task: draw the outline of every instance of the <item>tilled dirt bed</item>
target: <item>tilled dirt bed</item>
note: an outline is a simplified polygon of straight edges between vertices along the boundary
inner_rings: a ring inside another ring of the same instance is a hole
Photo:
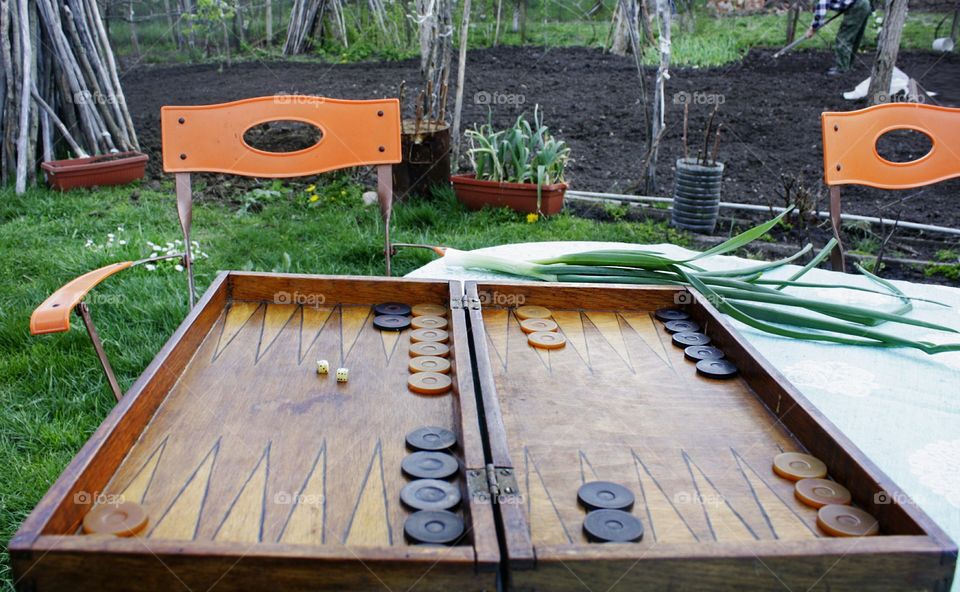
[[[739,63],[712,69],[673,68],[667,91],[667,129],[661,141],[658,195],[668,195],[672,190],[673,164],[682,153],[682,100],[690,101],[690,152],[702,149],[704,125],[715,101],[723,101],[716,119],[724,128],[718,158],[727,164],[722,195],[725,201],[784,206],[784,176],[792,178],[825,208],[826,194],[822,182],[820,113],[829,110],[850,110],[863,107],[865,103],[845,100],[841,95],[868,76],[872,56],[861,53],[852,72],[833,79],[825,74],[833,55],[825,51],[800,51],[775,60],[769,50],[753,50]],[[506,125],[522,112],[530,114],[539,103],[554,134],[570,143],[574,160],[567,175],[574,189],[608,192],[636,192],[646,148],[641,90],[634,61],[589,49],[497,48],[470,52],[467,63],[464,120],[466,127],[492,119],[495,125]],[[278,93],[309,94],[352,99],[396,96],[401,81],[407,81],[407,97],[415,96],[418,62],[410,61],[337,65],[299,62],[248,62],[221,69],[214,65],[129,68],[122,80],[142,146],[151,154],[149,176],[160,176],[159,108],[164,105],[205,104]],[[844,190],[844,212],[909,221],[960,228],[960,179],[922,189],[894,192],[852,187]],[[898,66],[936,95],[926,100],[933,105],[960,106],[960,55],[902,51]],[[916,142],[893,143],[889,158],[908,161],[925,153]],[[653,69],[647,69],[645,83],[648,97],[653,85]],[[936,247],[918,251],[917,258],[930,258]],[[943,247],[956,248],[956,236]]]

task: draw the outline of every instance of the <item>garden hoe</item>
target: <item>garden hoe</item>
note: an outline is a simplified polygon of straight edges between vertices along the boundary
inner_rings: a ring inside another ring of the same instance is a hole
[[[778,58],[790,51],[808,38],[804,35],[802,35],[778,51],[773,56],[773,58]],[[818,30],[818,32],[828,25],[831,22],[846,12],[846,10],[838,12],[826,20],[822,26]]]

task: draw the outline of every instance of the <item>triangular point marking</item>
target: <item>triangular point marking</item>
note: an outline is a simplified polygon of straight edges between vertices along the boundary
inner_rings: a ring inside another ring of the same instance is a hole
[[[150,534],[150,538],[180,540],[192,540],[196,536],[209,487],[209,482],[218,454],[221,443],[219,439],[208,452],[170,504],[159,518]]]
[[[214,540],[221,541],[244,542],[261,542],[263,538],[263,530],[266,508],[266,488],[269,477],[270,454],[271,444],[268,443],[255,466],[232,502],[214,535]]]
[[[226,312],[212,361],[216,361],[222,353],[232,342],[243,327],[257,312],[263,305],[262,303],[242,301],[232,301]]]
[[[344,535],[344,543],[348,545],[368,546],[392,545],[392,534],[383,469],[382,446],[378,439],[360,489],[355,507]]]

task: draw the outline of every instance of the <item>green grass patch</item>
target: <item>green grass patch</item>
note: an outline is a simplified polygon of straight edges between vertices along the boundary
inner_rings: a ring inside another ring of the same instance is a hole
[[[118,261],[140,259],[180,238],[172,188],[168,182],[162,192],[133,187],[63,194],[38,188],[16,197],[10,189],[0,190],[0,277],[4,289],[0,315],[0,398],[5,409],[0,418],[0,536],[4,547],[19,525],[115,403],[76,314],[71,332],[37,337],[29,336],[28,323],[32,310],[61,285],[84,272]],[[200,200],[194,208],[194,238],[208,256],[196,264],[198,287],[203,291],[219,270],[249,270],[328,274],[383,274],[382,227],[377,206],[363,206],[360,186],[349,175],[330,176],[311,190],[271,181],[228,202]],[[513,242],[556,240],[595,240],[685,243],[684,237],[660,223],[600,223],[565,214],[528,223],[525,215],[503,209],[468,213],[448,190],[432,201],[415,199],[396,205],[393,227],[395,241],[447,245],[467,249]],[[142,266],[119,273],[95,289],[87,299],[122,388],[129,388],[186,315],[186,276],[170,263],[151,271]],[[424,264],[434,257],[424,250],[405,249],[393,260],[399,276]],[[0,583],[12,590],[9,564],[5,552],[0,563]]]
[[[693,30],[687,30],[675,14],[672,33],[674,65],[702,67],[717,66],[737,61],[750,49],[756,47],[780,47],[786,43],[786,16],[782,14],[762,14],[716,17],[701,6],[697,10]],[[512,29],[512,7],[505,2],[499,35],[499,44],[507,46],[576,47],[605,48],[610,34],[610,7],[603,9],[592,18],[584,17],[593,5],[592,0],[561,5],[530,3],[525,38]],[[387,12],[396,35],[385,35],[375,27],[363,5],[350,4],[345,9],[349,45],[345,48],[332,38],[318,42],[308,59],[343,63],[370,60],[395,60],[419,56],[416,31],[405,24],[400,4],[391,5]],[[141,52],[139,60],[148,63],[171,63],[195,61],[221,61],[223,57],[201,49],[179,50],[174,46],[165,20],[143,24],[138,27]],[[942,36],[949,25],[943,13],[910,12],[904,28],[901,45],[902,49],[930,49],[938,26]],[[495,12],[488,5],[474,5],[469,41],[471,50],[492,47],[496,33]],[[275,15],[274,42],[270,48],[243,46],[232,51],[234,60],[279,58],[285,35],[287,14]],[[128,26],[123,22],[112,22],[111,37],[118,54],[131,58],[132,52]],[[841,19],[836,19],[819,35],[801,47],[830,49]],[[248,20],[247,40],[263,39],[263,17],[259,14]],[[864,40],[863,49],[875,48],[878,26],[874,19],[883,13],[878,11],[872,16]],[[806,12],[800,16],[797,32],[801,36],[812,20],[812,13]],[[646,63],[654,66],[659,59],[651,47],[644,58]],[[218,42],[221,34],[218,27],[211,39]],[[454,34],[459,37],[459,17]],[[360,22],[366,23],[361,30],[355,24]]]

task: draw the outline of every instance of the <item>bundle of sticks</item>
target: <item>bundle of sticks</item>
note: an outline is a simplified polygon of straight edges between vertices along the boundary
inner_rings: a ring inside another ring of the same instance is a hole
[[[51,160],[68,153],[78,157],[120,151],[137,150],[139,146],[132,121],[120,83],[116,63],[96,0],[0,0],[0,97],[0,177],[4,183],[15,177],[16,191],[22,194],[27,184],[35,181],[38,159]]]

